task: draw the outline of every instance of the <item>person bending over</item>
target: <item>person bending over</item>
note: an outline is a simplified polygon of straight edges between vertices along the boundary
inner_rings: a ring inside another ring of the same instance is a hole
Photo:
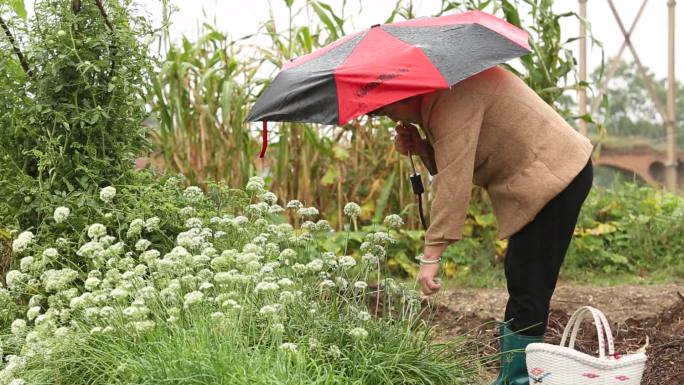
[[[423,294],[430,295],[440,290],[440,283],[435,280],[440,268],[438,261],[448,245],[461,239],[473,183],[487,190],[497,221],[498,238],[508,239],[504,265],[509,297],[505,310],[504,322],[499,325],[501,369],[493,385],[529,383],[523,348],[531,342],[541,342],[546,328],[550,302],[566,252],[572,237],[580,209],[591,188],[593,176],[591,157],[593,147],[589,140],[580,134],[516,75],[500,66],[495,66],[466,79],[448,89],[416,96],[393,103],[370,114],[385,115],[397,123],[396,149],[401,153],[419,155],[431,174],[433,194],[429,227],[426,232],[423,259],[418,277]],[[422,139],[417,126],[424,131],[426,139]]]

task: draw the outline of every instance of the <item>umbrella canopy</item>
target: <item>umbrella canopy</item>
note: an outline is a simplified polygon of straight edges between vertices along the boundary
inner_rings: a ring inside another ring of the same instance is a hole
[[[251,110],[246,121],[277,121],[305,122],[342,125],[352,119],[384,106],[405,98],[445,88],[495,65],[530,52],[527,32],[493,15],[478,10],[439,17],[415,19],[391,24],[375,25],[368,29],[345,37],[310,54],[291,60],[264,91]]]

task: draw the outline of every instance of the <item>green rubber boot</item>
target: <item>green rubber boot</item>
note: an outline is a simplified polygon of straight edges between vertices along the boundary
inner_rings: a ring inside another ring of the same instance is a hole
[[[536,342],[543,342],[543,336],[527,336],[516,333],[511,330],[502,322],[499,327],[500,359],[500,371],[498,376],[491,385],[529,385],[529,380],[525,357],[525,349],[528,344]]]

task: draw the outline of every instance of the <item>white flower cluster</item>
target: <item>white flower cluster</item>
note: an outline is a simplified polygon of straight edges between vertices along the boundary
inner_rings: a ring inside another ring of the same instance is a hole
[[[298,345],[294,343],[290,343],[286,342],[287,343],[282,343],[279,347],[280,350],[291,352],[296,352],[298,347]]]
[[[100,198],[103,202],[107,203],[111,203],[113,200],[116,194],[116,190],[113,186],[108,186],[101,189],[100,194]]]
[[[202,221],[198,218],[193,217],[186,220],[185,225],[186,228],[194,228],[201,229],[202,227]]]
[[[315,259],[307,263],[306,267],[309,271],[316,272],[320,271],[323,269],[324,265],[323,261],[320,259]]]
[[[78,278],[78,273],[74,270],[68,268],[64,268],[58,270],[52,269],[45,271],[41,276],[41,280],[43,283],[44,287],[47,292],[55,292],[68,289],[70,285],[73,282]]]
[[[186,200],[192,203],[196,203],[202,200],[204,194],[201,188],[200,188],[196,186],[188,186],[184,191],[183,195]]]
[[[261,193],[265,187],[265,183],[262,177],[255,176],[251,177],[246,185],[246,191],[254,193]]]
[[[201,316],[212,324],[224,327],[253,329],[259,333],[272,334],[276,349],[289,354],[316,348],[333,358],[343,356],[340,346],[327,344],[313,337],[298,338],[298,332],[311,326],[300,322],[325,323],[335,318],[354,341],[368,339],[373,333],[374,317],[365,309],[369,269],[375,269],[386,254],[385,247],[395,241],[386,231],[369,234],[364,241],[359,254],[339,255],[322,249],[323,243],[314,242],[332,228],[326,220],[308,220],[320,214],[316,208],[306,207],[299,201],[289,201],[286,207],[307,220],[298,229],[269,214],[281,212],[274,209],[277,197],[264,189],[263,178],[250,178],[247,189],[253,193],[251,202],[237,210],[244,215],[221,213],[207,221],[192,207],[182,208],[180,217],[186,231],[158,234],[176,242],[172,245],[156,244],[158,237],[146,235],[160,230],[160,217],[136,218],[122,230],[107,227],[112,221],[90,224],[76,239],[85,239],[83,243],[76,245],[64,238],[54,248],[44,244],[32,247],[35,237],[31,232],[22,232],[13,243],[15,253],[32,251],[18,260],[18,269],[7,271],[6,278],[7,289],[0,287],[0,306],[6,297],[23,306],[10,328],[14,344],[19,344],[20,356],[10,356],[5,366],[0,365],[0,385],[21,378],[25,360],[36,354],[47,354],[52,346],[81,333],[97,335],[120,330],[131,334],[151,332],[165,323],[172,323],[181,327]],[[420,307],[419,297],[399,283],[386,279],[388,291],[405,295],[397,304]],[[200,188],[192,186],[183,191],[184,199],[194,205],[205,198]],[[75,246],[78,261],[86,263],[90,270],[77,271],[75,265],[65,263]],[[117,190],[112,187],[100,190],[101,200],[112,203]],[[55,222],[63,222],[70,215],[67,207],[58,207],[54,212]],[[347,203],[345,215],[356,217],[362,211],[356,203]],[[402,224],[400,217],[387,216],[385,226],[395,229]],[[334,311],[336,316],[330,317],[329,299],[342,297]]]
[[[303,204],[298,200],[291,200],[286,204],[286,208],[291,209],[296,211],[302,208],[303,208]]]
[[[178,245],[190,250],[196,250],[201,249],[204,244],[205,246],[205,238],[212,235],[211,230],[207,229],[192,228],[185,232],[179,233],[176,240]]]
[[[368,337],[368,332],[365,328],[357,327],[350,330],[349,333],[352,337],[358,340],[362,340]]]
[[[53,217],[56,223],[61,223],[63,222],[69,217],[70,213],[70,209],[67,207],[58,207],[54,210]]]
[[[151,232],[153,232],[159,230],[160,222],[160,218],[159,218],[155,216],[147,219],[144,224],[146,231]]]
[[[358,204],[353,202],[349,202],[344,206],[343,210],[344,214],[348,216],[353,218],[358,216],[361,212],[361,208]]]
[[[205,295],[201,292],[197,291],[194,291],[189,293],[185,294],[184,299],[184,308],[200,303],[203,299]]]
[[[19,254],[26,250],[32,244],[35,237],[34,234],[29,231],[25,231],[20,233],[18,237],[13,241],[12,245],[12,249],[15,254]]]
[[[260,282],[256,285],[255,290],[256,293],[261,292],[268,292],[277,290],[280,288],[278,284],[279,283],[262,281],[263,282]]]
[[[93,239],[97,239],[102,237],[107,234],[106,233],[106,228],[103,224],[95,223],[90,226],[88,230],[88,234],[89,238]]]
[[[356,264],[356,260],[351,256],[343,256],[338,259],[338,265],[343,268],[350,268],[355,266]]]
[[[54,262],[58,256],[59,254],[58,250],[54,248],[47,248],[43,251],[42,255],[43,259],[42,261],[43,265]]]
[[[141,239],[137,241],[135,245],[135,249],[138,251],[143,252],[147,250],[151,244],[152,243],[148,240],[144,239]]]
[[[263,306],[259,311],[259,314],[270,317],[277,318],[277,316],[282,309],[284,305],[277,303],[279,304],[272,304]]]
[[[297,210],[297,214],[301,216],[302,217],[314,217],[318,215],[319,213],[318,209],[314,207],[302,207]]]
[[[261,199],[266,203],[270,205],[274,205],[277,201],[277,196],[273,193],[269,191],[265,191],[261,196]]]
[[[180,210],[180,214],[185,217],[190,217],[195,215],[196,213],[196,209],[190,206],[186,206]]]
[[[404,225],[404,223],[402,219],[399,215],[395,214],[391,214],[391,215],[386,216],[383,222],[384,225],[391,229],[397,229]]]

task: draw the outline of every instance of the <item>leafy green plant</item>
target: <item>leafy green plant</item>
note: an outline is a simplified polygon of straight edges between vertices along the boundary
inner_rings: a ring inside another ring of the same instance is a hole
[[[584,215],[580,218],[579,227],[575,239],[574,248],[570,254],[570,264],[574,267],[586,269],[599,269],[606,273],[621,271],[642,274],[659,269],[672,269],[675,275],[683,273],[684,240],[681,236],[684,216],[684,201],[682,197],[643,186],[627,183],[618,188],[603,189],[595,187],[596,192],[590,196],[585,204]]]
[[[132,165],[135,158],[148,146],[142,121],[147,115],[141,95],[148,61],[146,49],[138,38],[149,31],[144,19],[132,17],[131,7],[127,1],[103,2],[99,0],[86,2],[76,1],[68,2],[38,1],[35,6],[35,16],[29,20],[12,18],[13,32],[8,25],[0,44],[0,61],[7,70],[0,78],[4,92],[0,96],[0,123],[3,127],[0,137],[0,194],[5,198],[0,204],[0,225],[12,225],[26,228],[39,225],[49,215],[47,198],[53,195],[63,196],[77,190],[93,192],[118,180]]]

